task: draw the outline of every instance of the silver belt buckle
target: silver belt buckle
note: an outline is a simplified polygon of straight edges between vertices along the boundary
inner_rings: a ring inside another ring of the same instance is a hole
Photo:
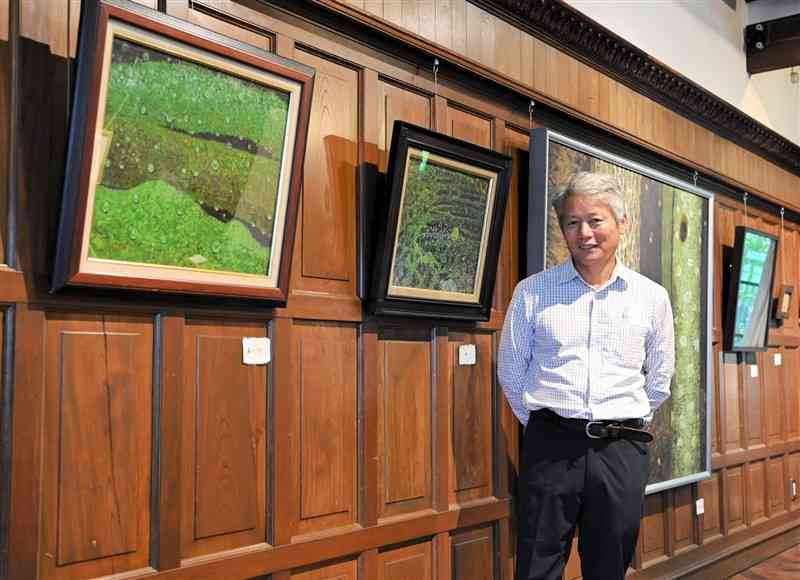
[[[585,433],[588,438],[595,439],[601,439],[604,437],[600,436],[594,435],[590,433],[590,427],[594,424],[603,425],[603,421],[588,421],[585,427]]]

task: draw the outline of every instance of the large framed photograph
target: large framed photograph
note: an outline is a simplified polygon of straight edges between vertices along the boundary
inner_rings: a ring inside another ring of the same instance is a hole
[[[313,69],[124,0],[83,2],[77,69],[53,288],[75,285],[258,298],[285,304],[314,75]]]
[[[374,314],[448,318],[466,320],[488,320],[495,278],[503,222],[511,175],[511,160],[502,154],[397,120],[394,125],[387,178],[387,197],[385,207],[385,227],[378,235],[370,305]]]
[[[670,294],[675,325],[676,368],[671,387],[671,396],[658,410],[650,427],[656,440],[651,444],[651,467],[647,494],[697,481],[711,475],[710,430],[712,384],[712,306],[710,298],[713,294],[713,194],[653,166],[655,162],[642,158],[627,157],[544,129],[534,129],[531,138],[531,158],[528,203],[527,270],[531,274],[569,259],[569,252],[549,200],[564,189],[570,177],[579,170],[614,174],[622,183],[630,226],[620,240],[617,256],[625,265],[664,286]]]

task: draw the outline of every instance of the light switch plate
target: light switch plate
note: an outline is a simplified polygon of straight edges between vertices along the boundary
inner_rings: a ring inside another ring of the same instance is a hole
[[[774,356],[774,366],[781,366],[782,364],[782,354],[780,353],[775,353]]]
[[[704,514],[704,500],[705,499],[701,498],[696,500],[696,515],[700,515]]]
[[[265,337],[243,337],[242,341],[243,347],[243,363],[246,365],[264,365],[269,363],[271,359],[270,344],[270,339]]]
[[[459,346],[458,352],[459,356],[459,365],[476,365],[476,344],[465,344]]]

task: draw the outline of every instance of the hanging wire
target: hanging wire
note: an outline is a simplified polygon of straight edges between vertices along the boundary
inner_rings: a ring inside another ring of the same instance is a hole
[[[529,130],[533,130],[533,112],[536,102],[532,99],[531,98],[529,105]]]
[[[744,192],[743,198],[744,206],[744,211],[745,227],[748,227],[748,202],[749,194],[748,192]]]
[[[780,246],[779,250],[781,258],[781,279],[782,283],[785,283],[784,254],[784,217],[785,211],[784,207],[781,207],[780,212]]]
[[[698,184],[699,175],[698,171],[695,170],[693,174],[693,183],[696,188]]]

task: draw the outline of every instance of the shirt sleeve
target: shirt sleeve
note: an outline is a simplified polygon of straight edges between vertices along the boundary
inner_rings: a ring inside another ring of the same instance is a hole
[[[504,323],[498,351],[498,378],[512,410],[523,425],[528,423],[528,413],[523,401],[523,395],[528,384],[528,376],[532,353],[533,329],[531,322],[532,308],[528,308],[525,292],[519,283],[514,292]]]
[[[645,346],[645,361],[643,369],[645,373],[645,383],[644,387],[650,403],[650,413],[645,419],[649,422],[658,408],[670,395],[670,386],[675,364],[674,325],[671,304],[667,293],[664,289],[660,294],[661,298],[656,305],[654,314],[653,327],[646,339]]]

